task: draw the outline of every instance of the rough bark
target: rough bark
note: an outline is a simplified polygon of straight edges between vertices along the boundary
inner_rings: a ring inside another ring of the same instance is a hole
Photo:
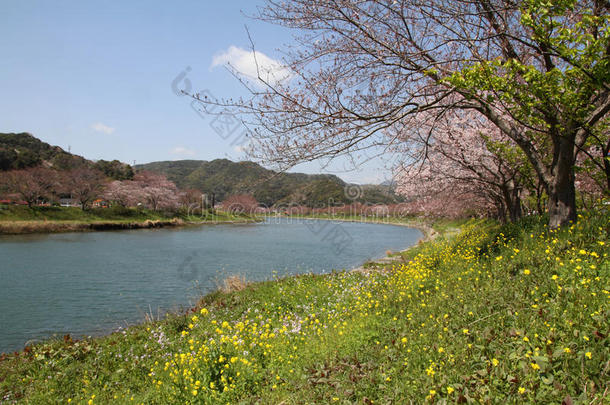
[[[551,165],[552,177],[547,183],[549,218],[549,228],[555,229],[576,221],[576,197],[574,177],[574,136],[562,136],[554,142],[554,148],[553,161]]]
[[[505,199],[509,217],[512,223],[518,220],[522,217],[522,207],[519,188],[515,187],[513,183],[510,188],[505,189]]]

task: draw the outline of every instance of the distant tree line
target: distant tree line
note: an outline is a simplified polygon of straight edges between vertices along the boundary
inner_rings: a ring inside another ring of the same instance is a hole
[[[62,199],[68,199],[76,203],[84,210],[89,208],[94,200],[102,199],[120,206],[140,206],[155,210],[161,210],[172,211],[180,208],[182,192],[171,182],[161,175],[148,172],[141,172],[131,176],[132,180],[112,180],[105,172],[94,167],[85,166],[68,170],[56,170],[42,166],[4,172],[0,178],[0,195],[25,202],[31,207],[42,202],[51,203],[57,203]]]

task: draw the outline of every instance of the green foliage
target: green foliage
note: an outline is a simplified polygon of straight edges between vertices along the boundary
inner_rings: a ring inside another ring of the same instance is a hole
[[[305,205],[311,207],[325,207],[351,203],[345,194],[343,185],[331,179],[327,179],[322,179],[314,180],[307,184],[299,188],[293,193],[284,199],[279,201],[279,205],[286,204],[290,204]]]
[[[179,187],[183,189],[196,189],[208,194],[215,193],[217,201],[221,201],[230,195],[252,193],[259,203],[269,207],[279,203],[284,204],[300,204],[314,207],[327,204],[330,199],[337,203],[348,203],[352,201],[346,198],[344,191],[346,184],[335,175],[310,175],[299,173],[278,173],[264,168],[253,162],[235,162],[225,159],[218,159],[211,161],[188,160],[155,162],[136,166],[137,170],[147,170],[164,174]],[[362,202],[391,204],[401,201],[399,197],[395,195],[389,187],[383,186],[364,186],[362,195],[358,201]]]
[[[100,160],[95,162],[93,166],[95,169],[99,170],[106,176],[112,179],[117,180],[131,180],[134,176],[133,168],[129,165],[116,160],[110,161]]]
[[[44,162],[56,169],[70,169],[87,165],[88,161],[79,156],[71,154],[56,146],[52,146],[38,139],[27,133],[0,133],[0,170],[22,169],[37,166]]]
[[[461,224],[461,234],[421,245],[399,257],[399,261],[366,274],[359,272],[335,272],[324,276],[306,275],[249,285],[245,290],[232,293],[217,292],[203,299],[196,311],[145,324],[106,337],[75,342],[70,339],[40,344],[17,356],[6,356],[0,363],[0,397],[32,403],[73,401],[79,403],[200,403],[393,403],[397,402],[466,403],[599,403],[607,402],[610,316],[607,305],[610,270],[608,258],[610,219],[607,210],[588,214],[575,225],[551,232],[543,223],[544,218],[530,217],[517,224],[501,225],[479,221]],[[457,224],[443,224],[437,229],[445,229]]]
[[[558,132],[572,130],[570,123],[581,123],[593,107],[591,97],[610,78],[610,62],[605,55],[610,41],[610,17],[606,14],[595,16],[592,10],[579,10],[583,17],[577,22],[571,14],[578,3],[572,0],[550,2],[538,0],[529,0],[524,3],[521,13],[521,24],[529,33],[531,40],[539,45],[540,50],[548,59],[546,67],[534,62],[502,57],[467,66],[445,79],[458,88],[483,98],[497,94],[503,105],[507,106],[516,119],[544,131],[549,128],[550,116],[557,120]],[[551,67],[550,63],[557,63],[556,67]]]

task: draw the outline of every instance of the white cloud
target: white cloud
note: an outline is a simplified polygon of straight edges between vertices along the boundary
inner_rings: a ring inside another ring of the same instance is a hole
[[[171,154],[185,156],[193,156],[197,153],[196,152],[190,149],[181,146],[177,146],[170,151]]]
[[[212,61],[211,68],[219,66],[227,66],[235,72],[248,78],[261,85],[258,79],[259,75],[265,81],[271,85],[275,85],[282,81],[289,79],[292,75],[291,71],[280,63],[281,62],[268,56],[261,52],[255,52],[246,50],[232,45],[226,50],[214,56]]]
[[[98,122],[91,125],[91,128],[97,132],[100,132],[109,135],[115,132],[115,128],[106,125],[100,122]]]

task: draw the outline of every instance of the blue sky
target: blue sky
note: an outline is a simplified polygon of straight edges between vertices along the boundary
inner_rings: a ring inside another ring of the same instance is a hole
[[[40,139],[91,159],[118,159],[133,164],[160,160],[229,158],[236,161],[244,158],[232,136],[224,140],[210,126],[213,116],[201,116],[192,111],[188,98],[175,95],[171,85],[175,78],[188,67],[187,77],[194,90],[207,90],[218,98],[244,95],[244,89],[222,65],[228,61],[239,64],[250,45],[245,27],[249,29],[257,50],[271,59],[280,57],[279,49],[291,40],[291,33],[281,28],[248,18],[261,1],[187,1],[175,3],[164,1],[95,2],[91,1],[7,1],[0,2],[0,132],[29,132]],[[339,159],[328,170],[351,182],[364,183],[383,181],[389,174],[378,160],[365,165],[359,171],[343,172],[346,163]],[[316,173],[323,171],[319,162],[296,166],[293,171]]]

